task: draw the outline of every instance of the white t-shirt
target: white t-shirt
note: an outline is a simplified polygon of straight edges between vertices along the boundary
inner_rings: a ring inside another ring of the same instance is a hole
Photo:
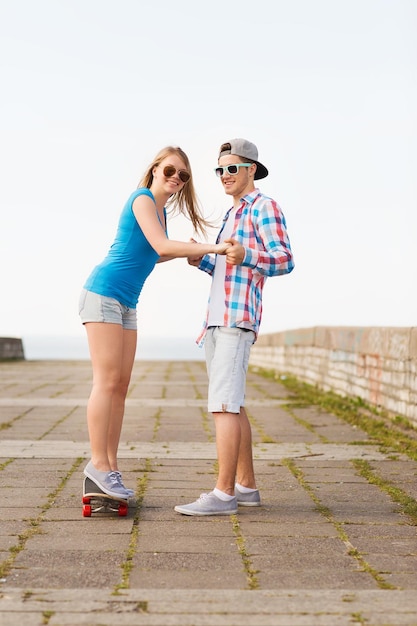
[[[208,326],[224,326],[225,304],[225,288],[226,262],[226,255],[216,255],[215,267],[212,279],[208,320]],[[237,208],[233,208],[230,212],[227,220],[224,226],[219,243],[231,237],[233,229]]]

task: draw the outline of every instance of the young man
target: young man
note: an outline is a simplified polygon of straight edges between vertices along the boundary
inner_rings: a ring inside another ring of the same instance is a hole
[[[246,379],[250,351],[259,331],[262,309],[262,289],[267,277],[286,274],[292,271],[294,264],[284,216],[276,202],[262,194],[253,181],[267,177],[269,171],[258,160],[258,151],[255,145],[244,139],[234,139],[221,145],[216,173],[220,178],[226,194],[233,197],[233,205],[226,214],[216,242],[230,243],[225,256],[190,258],[188,262],[213,276],[206,321],[198,341],[205,342],[207,369],[209,378],[208,410],[214,414],[218,465],[218,476],[216,486],[212,492],[200,496],[194,503],[175,506],[175,511],[187,515],[227,515],[236,513],[239,506],[261,506],[260,495],[256,485],[253,463],[251,427],[244,406]]]

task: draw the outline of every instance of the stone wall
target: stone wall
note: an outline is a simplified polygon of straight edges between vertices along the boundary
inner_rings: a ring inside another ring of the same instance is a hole
[[[270,334],[260,335],[251,352],[250,364],[283,373],[291,373],[300,380],[315,385],[324,390],[331,390],[341,395],[359,397],[369,404],[382,408],[393,414],[406,417],[417,425],[417,327],[313,327]]]
[[[0,337],[0,360],[23,359],[25,358],[22,340],[18,338],[4,338]]]

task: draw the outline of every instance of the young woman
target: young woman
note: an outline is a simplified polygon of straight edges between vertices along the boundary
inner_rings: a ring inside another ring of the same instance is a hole
[[[91,459],[83,472],[108,495],[125,498],[133,495],[133,491],[124,486],[118,467],[117,455],[124,413],[125,402],[136,352],[137,334],[136,306],[144,283],[157,262],[179,257],[201,256],[208,253],[224,254],[229,244],[201,244],[168,240],[166,229],[167,208],[172,207],[190,218],[195,231],[204,232],[208,224],[200,212],[193,185],[191,167],[187,156],[180,148],[169,146],[160,151],[146,172],[137,190],[130,195],[121,214],[115,239],[106,257],[90,274],[81,293],[79,309],[81,320],[86,328],[93,371],[93,385],[87,408],[87,419],[91,453]]]

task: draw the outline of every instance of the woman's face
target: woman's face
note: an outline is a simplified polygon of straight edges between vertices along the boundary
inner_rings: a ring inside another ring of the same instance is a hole
[[[183,160],[177,154],[171,154],[164,158],[159,165],[154,168],[153,173],[154,182],[161,185],[164,189],[166,191],[172,194],[177,192],[183,188],[187,181],[185,179],[190,175]]]

